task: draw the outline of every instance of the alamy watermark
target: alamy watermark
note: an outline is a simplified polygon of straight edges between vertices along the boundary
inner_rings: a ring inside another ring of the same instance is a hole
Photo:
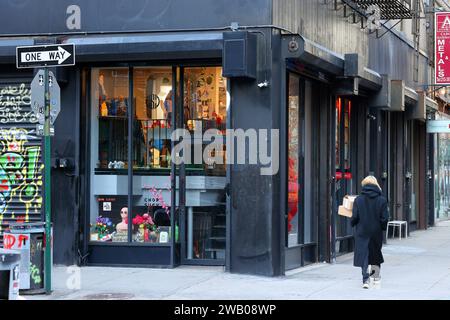
[[[279,129],[229,129],[225,130],[225,135],[217,129],[209,129],[203,132],[201,124],[195,129],[193,134],[189,131],[185,129],[177,129],[172,132],[172,141],[177,142],[172,152],[172,160],[176,165],[185,164],[192,165],[222,165],[226,164],[249,165],[260,165],[260,175],[276,175],[279,170]]]
[[[67,276],[66,283],[66,288],[70,290],[81,290],[81,268],[77,266],[74,265],[72,266],[67,267],[66,272]]]
[[[380,29],[381,27],[381,11],[379,6],[374,4],[368,6],[366,10],[367,18],[367,26],[370,31],[374,31]]]

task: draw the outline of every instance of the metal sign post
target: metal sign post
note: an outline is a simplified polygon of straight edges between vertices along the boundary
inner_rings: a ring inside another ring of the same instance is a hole
[[[47,294],[51,294],[51,271],[52,267],[51,262],[51,245],[52,241],[51,236],[51,152],[50,129],[50,104],[49,81],[49,72],[48,68],[45,68],[45,74],[44,78],[45,86],[45,111],[44,134],[44,191],[45,197],[44,201],[45,207],[45,271],[44,277],[45,281],[45,289]]]
[[[17,68],[43,68],[43,70],[39,70],[36,75],[31,84],[31,107],[39,123],[36,128],[37,135],[43,136],[44,150],[43,154],[44,170],[44,202],[45,224],[45,249],[44,280],[45,290],[47,294],[51,294],[52,282],[52,241],[51,218],[51,142],[50,137],[54,135],[53,124],[60,111],[60,88],[53,73],[48,70],[48,67],[55,66],[75,65],[75,49],[73,44],[67,45],[45,46],[17,47]]]

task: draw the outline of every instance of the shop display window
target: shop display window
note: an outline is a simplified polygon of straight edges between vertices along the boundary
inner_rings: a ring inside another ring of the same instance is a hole
[[[183,96],[177,88],[178,95],[174,96],[174,68],[170,66],[92,68],[90,80],[90,144],[91,156],[90,241],[100,243],[128,242],[150,244],[170,244],[173,238],[179,242],[178,222],[174,225],[175,234],[171,234],[172,194],[176,194],[177,207],[173,211],[177,217],[180,198],[180,188],[172,189],[171,173],[173,168],[172,161],[172,134],[177,125],[193,133],[199,130],[202,134],[209,129],[214,129],[225,137],[227,110],[226,81],[222,76],[222,69],[218,67],[202,67],[178,68],[177,83],[180,84],[180,71],[183,72]],[[192,248],[203,248],[196,244],[197,234],[209,235],[216,240],[202,238],[206,245],[196,257],[216,256],[219,244],[210,245],[212,241],[222,241],[222,235],[216,233],[223,227],[220,222],[226,211],[225,200],[226,152],[224,143],[223,150],[213,150],[210,158],[224,157],[220,164],[203,158],[200,163],[191,163],[184,165],[188,183],[186,203],[187,210],[194,214],[194,241]],[[209,215],[214,223],[207,226],[202,223],[197,226],[197,212]],[[203,177],[213,177],[206,190],[189,190],[191,184],[195,186],[206,181]],[[192,139],[192,149],[197,142],[202,144],[203,151],[206,143]],[[173,99],[183,102],[175,110]],[[129,182],[132,181],[132,194],[129,196]],[[179,167],[176,172],[178,182]],[[130,169],[132,174],[131,181],[129,176]]]
[[[172,67],[140,67],[133,70],[134,86],[133,84],[135,104],[135,120],[133,142],[134,150],[133,169],[140,170],[152,169],[166,171],[169,175],[171,164],[171,136],[173,131],[172,116],[173,109],[172,96]]]
[[[226,91],[226,82],[222,75],[222,68],[216,67],[198,67],[194,68],[186,68],[184,74],[184,108],[183,113],[184,123],[184,127],[193,133],[196,130],[201,130],[202,134],[211,129],[216,129],[219,134],[225,136],[226,130],[227,113],[226,106],[227,102]],[[214,175],[221,176],[225,175],[226,152],[224,144],[223,150],[215,150],[209,154],[210,158],[201,165],[194,163],[186,166],[189,171],[201,170],[206,171],[206,175]],[[222,157],[220,165],[210,160],[216,157]],[[205,146],[203,144],[203,151]]]
[[[291,74],[289,78],[288,109],[288,216],[287,226],[288,236],[288,247],[298,245],[299,229],[299,149],[300,145],[299,144],[300,135],[299,130],[300,92],[300,78]]]

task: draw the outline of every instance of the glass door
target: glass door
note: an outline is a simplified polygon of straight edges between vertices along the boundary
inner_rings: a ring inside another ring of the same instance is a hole
[[[182,216],[180,216],[181,230],[181,255],[183,264],[224,265],[227,239],[226,234],[227,197],[226,192],[227,179],[226,160],[226,143],[225,139],[227,124],[227,93],[226,80],[222,75],[222,67],[187,67],[180,70],[180,82],[183,86],[181,100],[183,105],[178,111],[178,117],[184,130],[183,144],[180,149],[184,156],[180,171],[181,184],[184,188],[181,197]]]
[[[351,119],[352,101],[348,99],[339,97],[336,101],[336,145],[335,149],[336,151],[335,160],[336,158],[335,169],[336,187],[335,189],[336,195],[335,199],[336,203],[336,210],[342,203],[344,196],[352,194],[352,181],[353,177],[352,173],[351,152]],[[336,253],[348,251],[340,244],[351,237],[351,228],[349,219],[336,214],[335,232],[336,238]]]

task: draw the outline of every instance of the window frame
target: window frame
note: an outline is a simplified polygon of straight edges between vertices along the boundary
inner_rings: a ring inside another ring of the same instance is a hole
[[[172,68],[172,98],[174,102],[173,107],[172,118],[173,128],[176,129],[177,125],[175,115],[179,106],[177,94],[180,88],[180,74],[185,68],[208,67],[221,67],[221,59],[210,59],[204,60],[200,59],[195,61],[177,61],[143,62],[111,63],[104,62],[92,64],[84,66],[86,71],[86,78],[81,82],[86,88],[80,89],[85,92],[86,139],[86,147],[87,153],[85,159],[87,163],[85,167],[88,187],[85,195],[86,199],[85,222],[84,235],[86,240],[86,249],[90,246],[111,246],[168,247],[172,247],[172,260],[175,259],[176,246],[180,246],[181,238],[181,225],[179,225],[178,242],[176,240],[175,226],[174,221],[181,222],[176,219],[175,209],[182,206],[186,199],[186,195],[181,193],[186,192],[185,187],[178,185],[173,185],[177,180],[184,181],[187,175],[202,175],[202,173],[197,174],[193,172],[191,173],[183,167],[177,168],[173,162],[171,163],[170,176],[172,190],[179,188],[179,202],[177,206],[176,192],[171,191],[171,205],[170,209],[171,229],[171,235],[168,243],[133,242],[131,230],[133,213],[132,209],[133,199],[133,178],[135,169],[129,165],[128,170],[126,174],[128,178],[128,227],[128,242],[112,242],[90,241],[91,198],[92,194],[91,185],[91,175],[96,175],[95,168],[91,168],[90,164],[92,155],[90,154],[92,139],[91,121],[92,111],[91,101],[92,95],[91,89],[92,81],[92,70],[96,68],[128,68],[129,90],[130,107],[127,113],[128,127],[128,136],[133,136],[134,122],[134,89],[133,72],[134,68],[145,67],[163,67]],[[133,151],[133,139],[128,139],[128,160],[133,159],[132,155]],[[171,146],[173,150],[174,145],[172,140]],[[181,86],[184,91],[184,81]],[[113,174],[112,173],[97,173],[100,174]]]

